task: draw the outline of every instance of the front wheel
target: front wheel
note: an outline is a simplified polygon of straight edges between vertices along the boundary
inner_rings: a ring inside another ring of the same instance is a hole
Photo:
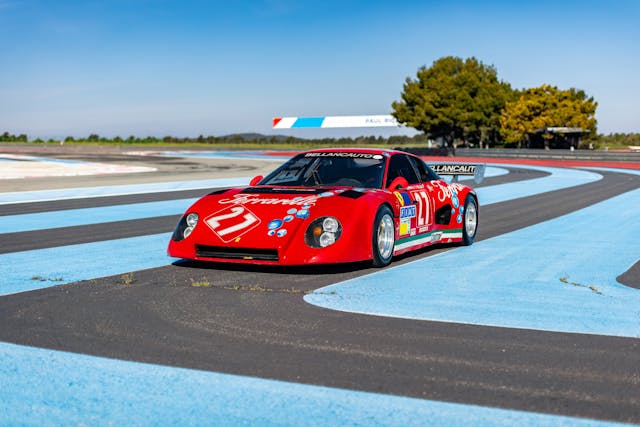
[[[395,242],[395,229],[392,211],[387,205],[382,205],[377,212],[374,221],[372,237],[373,263],[374,267],[383,267],[389,265],[392,260]]]
[[[468,246],[472,244],[476,235],[478,223],[478,214],[477,203],[474,197],[470,195],[468,195],[465,200],[464,211],[463,227],[462,232],[463,236],[462,240],[462,244]]]

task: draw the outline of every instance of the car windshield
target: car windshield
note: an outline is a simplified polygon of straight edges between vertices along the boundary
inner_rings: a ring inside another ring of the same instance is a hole
[[[351,152],[310,152],[300,154],[288,161],[262,180],[258,185],[297,186],[348,186],[370,188],[381,188],[386,158],[379,154]]]

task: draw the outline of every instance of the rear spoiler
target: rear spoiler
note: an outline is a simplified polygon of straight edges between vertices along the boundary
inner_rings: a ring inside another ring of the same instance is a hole
[[[459,163],[438,163],[434,164],[430,164],[431,169],[439,175],[449,175],[453,176],[453,182],[458,182],[458,176],[473,176],[476,184],[480,184],[484,177],[486,166],[485,164],[475,165],[477,164]]]

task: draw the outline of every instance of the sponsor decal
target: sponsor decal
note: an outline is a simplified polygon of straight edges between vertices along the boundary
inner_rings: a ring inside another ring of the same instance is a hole
[[[464,164],[435,164],[430,166],[437,174],[448,175],[475,175],[476,165]]]
[[[270,221],[268,225],[268,229],[271,230],[275,230],[279,228],[283,225],[283,221],[279,219],[275,219],[271,221]]]
[[[257,216],[246,207],[241,205],[229,206],[216,212],[205,219],[205,222],[214,233],[223,241],[227,243],[238,238],[245,233],[259,225],[261,221]]]
[[[406,218],[407,219],[402,219],[400,220],[399,229],[399,235],[408,235],[410,232],[410,219]]]
[[[414,218],[416,215],[416,206],[414,205],[410,205],[408,206],[404,206],[400,208],[400,217],[401,219],[408,218]]]
[[[437,193],[437,197],[440,202],[443,202],[448,199],[452,198],[453,195],[458,193],[458,192],[463,190],[464,186],[458,183],[448,184],[442,181],[433,181],[434,189]]]
[[[384,157],[379,154],[364,153],[346,152],[311,152],[305,154],[305,157],[339,157],[350,158],[371,159],[380,160]]]
[[[393,194],[395,195],[399,202],[400,206],[404,206],[405,202],[404,203],[404,198],[402,196],[399,192],[395,191]]]

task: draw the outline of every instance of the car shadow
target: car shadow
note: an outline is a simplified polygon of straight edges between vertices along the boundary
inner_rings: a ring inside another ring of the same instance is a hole
[[[241,272],[256,273],[279,274],[318,275],[331,275],[358,272],[362,273],[378,271],[418,260],[452,248],[459,247],[459,244],[451,243],[445,244],[438,244],[400,255],[394,257],[392,263],[388,266],[381,268],[376,268],[372,266],[371,261],[364,261],[347,263],[329,264],[319,264],[296,266],[264,265],[190,260],[183,259],[173,262],[172,265],[181,268],[207,270],[214,270],[232,272],[236,271]]]

